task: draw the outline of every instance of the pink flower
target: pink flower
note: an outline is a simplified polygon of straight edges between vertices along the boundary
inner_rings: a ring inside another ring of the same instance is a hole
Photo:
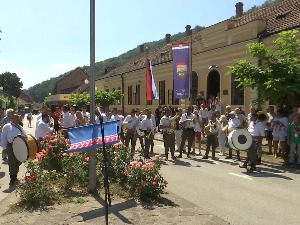
[[[123,174],[126,175],[128,174],[128,171],[126,170],[124,170]]]
[[[132,161],[131,163],[130,161],[130,166],[133,167],[135,167],[136,166],[138,162],[136,161]]]
[[[72,157],[73,155],[73,153],[70,153],[69,156]]]
[[[157,159],[160,159],[160,155],[155,155],[156,160]]]
[[[150,159],[146,159],[147,164],[148,162],[152,162],[153,161],[150,157]]]
[[[165,186],[168,184],[168,183],[165,179],[163,182]]]
[[[158,175],[155,175],[154,179],[156,180],[160,177]]]
[[[63,157],[67,156],[67,153],[63,153],[62,155]]]
[[[142,180],[141,183],[142,186],[144,186],[148,183],[147,182]]]
[[[154,182],[153,180],[152,185],[155,186],[156,184],[155,180]]]
[[[43,149],[40,151],[44,154],[46,154],[47,151],[44,149]]]
[[[135,192],[139,192],[140,189],[137,187],[135,187]]]
[[[143,165],[143,163],[142,162],[138,162],[137,165],[138,167],[142,167]]]
[[[87,157],[86,156],[85,161],[89,161],[89,157]]]
[[[67,177],[67,174],[64,174],[64,177]]]

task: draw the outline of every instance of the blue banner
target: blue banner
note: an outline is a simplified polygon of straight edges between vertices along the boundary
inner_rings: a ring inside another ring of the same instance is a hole
[[[173,92],[174,94],[174,98],[181,99],[189,98],[190,96],[190,47],[189,43],[181,43],[177,44],[173,44],[172,46],[173,58],[173,75],[174,85],[173,83],[174,88]]]
[[[69,153],[81,151],[104,146],[103,145],[101,128],[100,124],[89,124],[89,125],[72,128],[69,128],[68,131],[69,139],[71,144],[69,149],[65,151]],[[109,122],[103,123],[104,129],[104,141],[106,145],[111,145],[119,142],[118,138],[117,127],[117,121],[113,121]]]

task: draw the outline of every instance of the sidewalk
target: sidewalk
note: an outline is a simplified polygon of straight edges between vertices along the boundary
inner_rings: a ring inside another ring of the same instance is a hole
[[[168,225],[221,225],[230,224],[216,216],[208,214],[191,203],[178,196],[171,193],[169,193],[162,196],[167,199],[167,205],[158,205],[139,203],[132,200],[112,200],[112,207],[109,208],[109,224],[114,225],[130,224],[139,225]],[[16,195],[13,192],[12,194],[0,202],[1,206],[0,213],[1,213],[0,224],[10,225],[17,224],[27,225],[31,224],[52,225],[57,225],[78,224],[82,225],[89,224],[105,224],[104,206],[104,201],[100,196],[95,197],[91,196],[84,197],[85,203],[70,203],[51,206],[43,210],[30,212],[26,211],[7,215],[3,215],[4,211],[6,211],[11,204],[16,203],[17,199]]]

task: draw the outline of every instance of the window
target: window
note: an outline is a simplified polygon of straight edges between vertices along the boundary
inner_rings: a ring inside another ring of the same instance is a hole
[[[244,105],[244,89],[242,88],[236,87],[238,86],[238,82],[234,81],[235,77],[235,76],[233,73],[231,76],[231,104],[234,105]]]
[[[137,84],[136,86],[135,101],[135,105],[140,105],[140,84]]]
[[[132,86],[128,86],[128,105],[132,105]]]
[[[175,97],[174,92],[172,89],[169,89],[168,92],[168,104],[171,105],[169,104],[175,105],[179,105],[179,100],[180,99],[174,98]]]
[[[164,81],[159,81],[159,105],[165,105],[165,81],[163,80]]]

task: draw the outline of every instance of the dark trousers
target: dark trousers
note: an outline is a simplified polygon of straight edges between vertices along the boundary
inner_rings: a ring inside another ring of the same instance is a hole
[[[174,132],[170,134],[169,134],[166,132],[164,132],[163,136],[165,152],[166,158],[168,155],[170,149],[170,151],[172,156],[174,156],[175,146],[175,134]]]
[[[19,167],[21,164],[22,163],[18,161],[15,156],[13,152],[13,149],[12,144],[8,143],[7,146],[8,162],[10,178],[13,179],[17,178],[17,175],[19,171]]]
[[[151,133],[147,138],[145,135],[145,143],[144,156],[145,158],[149,158],[149,151],[151,144],[152,146],[154,135]]]
[[[216,157],[215,156],[215,152],[217,145],[217,134],[211,134],[207,135],[207,142],[206,151],[205,155],[208,156],[210,148],[212,148],[212,158]]]
[[[140,136],[139,139],[140,144],[142,149],[144,149],[145,145],[144,147],[144,137]]]
[[[128,147],[129,147],[129,142],[131,142],[131,153],[133,153],[134,155],[136,143],[136,138],[134,132],[126,132],[125,139],[125,146]]]
[[[247,157],[245,163],[246,165],[250,160],[251,166],[255,166],[256,162],[256,158],[257,152],[258,143],[255,139],[254,141],[253,139],[251,147],[248,149],[247,153]]]
[[[229,148],[229,157],[232,158],[232,150],[233,149]],[[237,158],[240,158],[240,150],[236,150]]]
[[[187,154],[189,155],[191,151],[191,147],[194,139],[195,133],[193,128],[187,128],[189,129],[184,129],[182,133],[182,136],[180,150],[180,155],[182,154],[183,148],[185,147],[185,143],[187,139],[188,141],[188,152]]]

